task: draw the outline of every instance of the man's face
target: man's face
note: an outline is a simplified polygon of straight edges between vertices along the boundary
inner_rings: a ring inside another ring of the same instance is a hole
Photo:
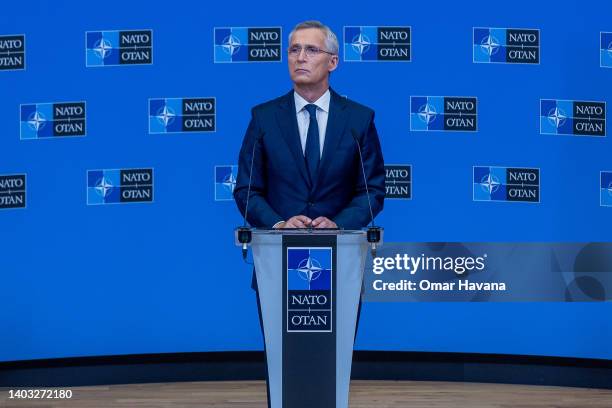
[[[322,52],[317,55],[310,57],[306,55],[305,50],[306,46],[313,46],[322,50],[328,51],[325,45],[325,36],[323,31],[317,28],[298,29],[293,35],[289,47],[298,46],[302,46],[302,51],[297,55],[293,55],[289,54],[288,61],[288,66],[291,79],[296,85],[315,85],[327,82],[329,73],[337,68],[338,61],[338,56],[329,54]]]

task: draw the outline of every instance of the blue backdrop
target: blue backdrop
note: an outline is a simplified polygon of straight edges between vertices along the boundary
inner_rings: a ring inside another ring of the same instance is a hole
[[[0,209],[0,277],[0,360],[145,353],[252,350],[263,349],[254,294],[250,288],[251,269],[242,263],[231,232],[242,221],[233,201],[215,201],[215,166],[235,164],[252,106],[290,90],[285,53],[288,32],[299,21],[316,18],[331,26],[342,41],[343,26],[412,26],[412,62],[360,63],[342,61],[331,81],[335,90],[374,109],[386,163],[413,165],[413,199],[387,201],[378,222],[386,228],[386,241],[611,241],[612,208],[600,206],[599,172],[612,171],[611,138],[540,135],[540,99],[609,101],[612,89],[612,69],[600,68],[600,31],[612,31],[612,6],[608,1],[566,2],[517,0],[500,7],[446,0],[436,2],[336,3],[313,1],[307,7],[278,2],[221,2],[176,1],[172,4],[107,0],[102,3],[67,1],[33,1],[4,3],[0,17],[0,35],[26,34],[26,70],[0,71],[0,174],[27,174],[27,209]],[[356,349],[526,354],[612,359],[612,304],[603,303],[365,303],[356,344]],[[472,27],[539,28],[542,54],[540,65],[472,63]],[[456,95],[478,97],[478,132],[410,132],[410,95]],[[472,199],[472,167],[481,165],[528,167],[541,169],[541,203],[477,202]],[[214,64],[213,27],[270,27],[282,27],[282,62]],[[85,65],[85,32],[90,31],[153,29],[153,64],[90,68]],[[149,134],[148,99],[173,97],[216,97],[216,133]],[[88,134],[84,137],[20,140],[20,104],[86,101]],[[87,206],[87,169],[154,168],[154,202]]]

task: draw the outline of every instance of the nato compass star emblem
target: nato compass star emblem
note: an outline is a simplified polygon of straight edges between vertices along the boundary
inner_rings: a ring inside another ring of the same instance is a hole
[[[99,56],[99,58],[103,59],[109,55],[112,51],[112,44],[108,41],[103,38],[96,42],[96,43],[93,49],[95,53]]]
[[[497,178],[489,173],[484,177],[482,179],[480,183],[481,187],[490,194],[491,194],[497,190],[501,184]]]
[[[222,183],[223,186],[228,190],[233,193],[236,183],[236,177],[230,172],[224,179]]]
[[[351,44],[354,49],[361,55],[363,55],[369,48],[371,43],[369,39],[366,35],[360,33],[359,35],[354,37]]]
[[[173,122],[176,115],[173,110],[166,105],[161,109],[159,110],[156,116],[157,119],[167,127],[168,125],[169,124]]]
[[[106,178],[102,177],[96,184],[95,191],[102,197],[106,197],[109,193],[109,192],[113,187],[113,186]]]
[[[556,107],[550,111],[548,115],[548,118],[551,123],[555,125],[556,128],[558,128],[564,124],[567,117],[565,114],[565,112],[557,107]]]
[[[498,40],[493,36],[492,35],[488,35],[481,43],[481,49],[489,56],[491,56],[495,54],[499,50],[500,44]]]
[[[437,114],[437,113],[434,107],[429,104],[424,104],[419,110],[418,116],[424,123],[428,124],[432,122],[435,118]]]
[[[309,283],[319,278],[322,270],[320,263],[316,259],[309,257],[301,261],[298,266],[297,270],[300,277],[301,278],[309,282]]]
[[[43,114],[37,111],[30,115],[30,116],[27,122],[30,127],[34,130],[37,131],[45,126],[46,119]]]
[[[224,51],[225,52],[230,55],[234,55],[239,49],[241,45],[240,41],[234,36],[230,35],[224,39],[221,46]]]

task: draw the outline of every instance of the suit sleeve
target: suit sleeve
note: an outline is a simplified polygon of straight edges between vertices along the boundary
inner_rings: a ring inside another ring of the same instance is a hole
[[[374,122],[374,112],[372,111],[364,131],[359,136],[359,142],[361,149],[363,160],[363,167],[369,192],[372,209],[372,214],[374,217],[383,209],[385,193],[385,178],[384,161],[380,144],[376,128]],[[345,208],[336,215],[333,220],[340,228],[349,229],[360,229],[367,226],[370,222],[371,218],[366,188],[360,162],[357,169],[359,173],[357,179],[354,197]]]
[[[265,152],[263,146],[263,139],[264,133],[258,122],[256,111],[253,108],[251,120],[245,135],[239,155],[238,164],[238,173],[235,188],[233,194],[236,203],[242,215],[245,215],[249,181],[251,179],[250,197],[248,203],[247,220],[251,226],[259,228],[272,228],[273,225],[284,219],[269,205],[266,199],[267,183],[268,182],[265,172]],[[251,164],[252,162],[252,175],[250,174]]]

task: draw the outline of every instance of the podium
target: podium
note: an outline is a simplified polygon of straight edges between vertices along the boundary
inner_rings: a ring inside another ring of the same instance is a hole
[[[251,243],[261,305],[267,360],[270,402],[271,408],[348,408],[349,387],[358,303],[361,293],[364,267],[368,244],[365,231],[331,230],[307,230],[253,230]]]

